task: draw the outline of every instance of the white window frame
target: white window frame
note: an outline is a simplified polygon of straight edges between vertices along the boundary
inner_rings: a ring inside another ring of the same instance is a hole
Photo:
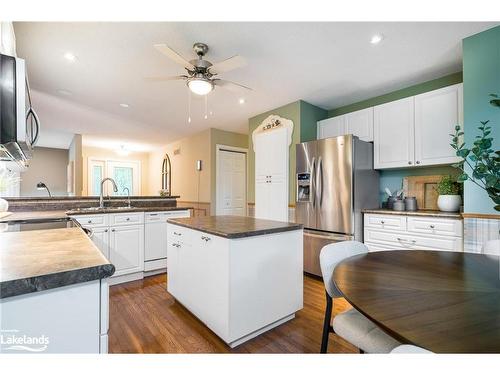
[[[92,197],[93,187],[93,181],[92,170],[94,165],[99,165],[103,167],[103,178],[112,177],[112,168],[116,166],[130,167],[133,171],[133,191],[130,195],[141,195],[142,178],[141,169],[141,160],[129,160],[92,157],[88,157],[87,166],[87,170],[88,174],[87,179],[87,195]],[[112,196],[112,189],[111,184],[104,184],[103,194]]]

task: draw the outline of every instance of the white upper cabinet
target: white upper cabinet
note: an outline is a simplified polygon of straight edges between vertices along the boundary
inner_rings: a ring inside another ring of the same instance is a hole
[[[369,142],[373,141],[373,107],[334,117],[319,121],[317,131],[318,131],[317,138],[321,139],[351,134],[360,138],[361,140]]]
[[[375,169],[402,167],[414,165],[414,98],[410,97],[374,107],[374,165]]]
[[[361,140],[369,142],[373,142],[374,111],[372,107],[346,114],[345,116],[346,134],[352,134],[357,137]]]
[[[451,140],[450,134],[455,132],[454,127],[458,124],[463,125],[462,116],[463,110],[462,108],[463,84],[458,84],[415,96],[415,165],[451,164],[459,161],[455,154],[454,149],[450,146]]]
[[[339,136],[346,134],[346,130],[345,115],[334,117],[319,121],[317,124],[317,139],[321,139]]]

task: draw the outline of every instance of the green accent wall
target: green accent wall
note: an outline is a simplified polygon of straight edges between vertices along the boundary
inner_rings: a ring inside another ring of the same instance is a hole
[[[305,142],[315,140],[317,139],[317,122],[324,119],[328,117],[328,111],[301,100],[299,103],[300,107],[300,141]]]
[[[458,72],[443,77],[408,87],[392,92],[352,104],[334,109],[328,110],[328,117],[333,117],[379,105],[419,94],[455,84],[463,82],[462,72]]]
[[[463,39],[463,67],[464,89],[464,123],[465,141],[468,146],[472,145],[475,137],[478,133],[477,127],[480,125],[480,121],[490,120],[489,124],[492,128],[491,135],[494,139],[492,149],[500,150],[500,109],[489,104],[489,94],[494,93],[500,94],[500,26],[493,28],[467,38]],[[499,212],[494,210],[494,204],[485,191],[470,182],[466,182],[464,188],[464,212],[470,213],[499,214]]]
[[[296,164],[295,145],[299,143],[316,139],[317,126],[316,122],[327,117],[327,111],[304,101],[300,100],[255,116],[249,119],[249,123],[248,146],[249,150],[248,157],[248,177],[247,188],[248,196],[247,200],[250,204],[255,202],[255,154],[253,149],[252,134],[255,129],[270,115],[275,115],[292,120],[294,125],[289,153],[289,204],[295,204],[295,170]]]

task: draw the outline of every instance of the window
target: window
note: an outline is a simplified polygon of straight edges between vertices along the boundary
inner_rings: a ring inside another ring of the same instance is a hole
[[[140,161],[121,161],[117,160],[89,158],[88,161],[88,182],[88,194],[95,196],[100,195],[100,188],[102,179],[108,177],[113,179],[116,182],[118,189],[117,193],[113,191],[111,182],[104,185],[104,195],[121,196],[126,196],[127,192],[123,189],[128,188],[130,192],[130,195],[141,195],[141,175],[140,171],[141,163]]]

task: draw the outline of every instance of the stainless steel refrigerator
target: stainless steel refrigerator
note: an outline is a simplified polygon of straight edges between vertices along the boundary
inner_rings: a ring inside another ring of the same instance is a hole
[[[378,207],[379,183],[379,173],[373,169],[373,144],[368,142],[360,141],[356,136],[349,135],[296,144],[296,222],[304,224],[304,271],[321,277],[319,262],[319,254],[323,246],[329,243],[355,239],[361,242],[363,237],[362,209]]]

